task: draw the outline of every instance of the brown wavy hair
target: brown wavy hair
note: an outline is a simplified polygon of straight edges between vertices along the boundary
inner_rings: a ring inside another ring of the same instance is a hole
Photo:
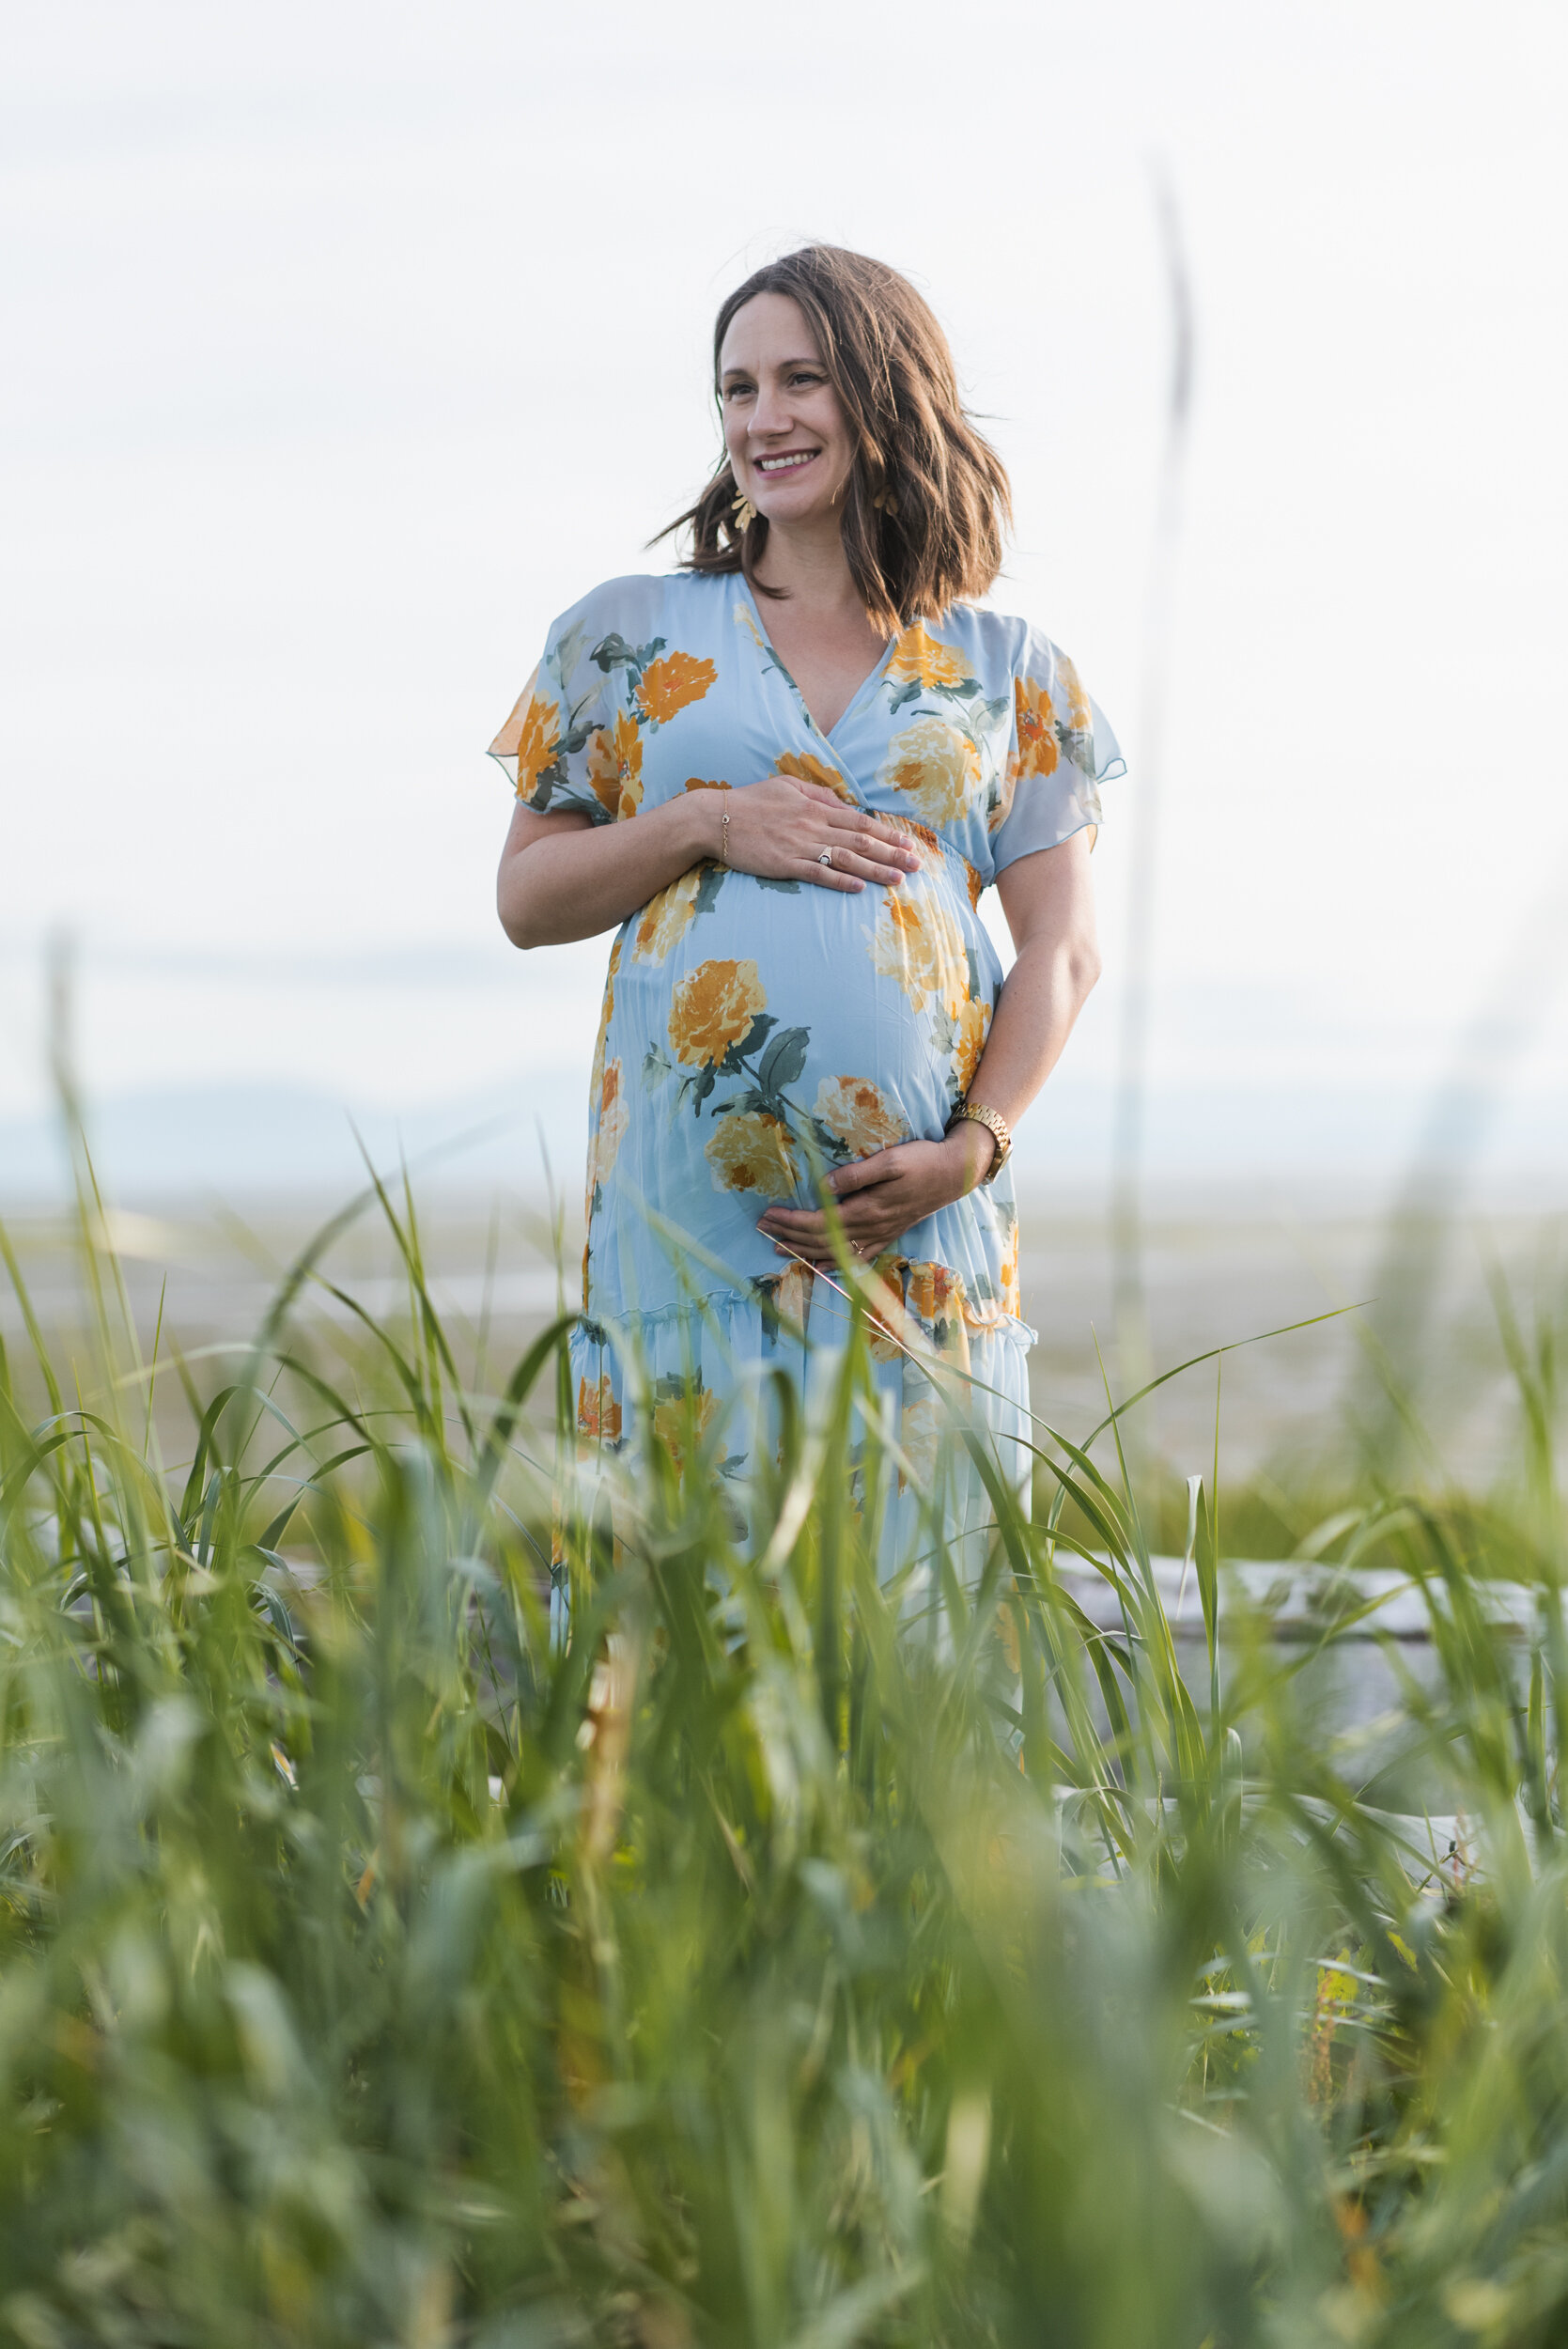
[[[902,274],[883,263],[844,248],[814,243],[758,269],[729,295],[718,312],[713,339],[715,396],[721,398],[720,354],[731,321],[745,303],[765,291],[793,298],[809,321],[855,445],[841,527],[851,574],[872,623],[893,633],[918,616],[938,620],[954,602],[984,595],[1001,568],[1003,529],[1012,522],[1010,485],[1001,459],[973,426],[962,404],[947,338],[928,304]],[[659,535],[662,538],[690,525],[693,543],[681,567],[701,573],[742,573],[756,593],[778,596],[755,578],[769,525],[757,514],[742,532],[733,513],[737,486],[726,455],[695,504]]]

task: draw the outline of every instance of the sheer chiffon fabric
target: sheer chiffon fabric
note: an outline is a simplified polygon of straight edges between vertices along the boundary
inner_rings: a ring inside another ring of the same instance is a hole
[[[755,1223],[770,1203],[815,1206],[823,1175],[902,1141],[940,1138],[979,1062],[1001,986],[1001,966],[978,910],[983,893],[1010,864],[1100,822],[1099,783],[1124,770],[1115,739],[1063,653],[1024,622],[965,605],[900,631],[831,732],[819,730],[768,640],[763,614],[742,578],[681,575],[620,579],[599,586],[553,623],[540,661],[492,748],[528,805],[626,823],[688,790],[739,791],[777,771],[812,782],[900,827],[921,861],[900,888],[849,894],[700,863],[624,922],[612,945],[592,1082],[582,1322],[572,1340],[580,1436],[592,1446],[625,1448],[640,1423],[680,1457],[694,1445],[747,1514],[758,1445],[772,1445],[768,1372],[784,1369],[810,1415],[832,1388],[850,1317],[841,1284],[780,1257]],[[969,1555],[990,1516],[977,1479],[939,1439],[956,1422],[982,1429],[1010,1484],[1025,1479],[1030,1330],[1019,1316],[1017,1224],[1009,1172],[910,1229],[867,1270],[873,1390],[864,1401],[906,1462],[884,1518],[883,1553],[891,1572],[930,1532],[919,1494],[942,1476],[941,1520]]]

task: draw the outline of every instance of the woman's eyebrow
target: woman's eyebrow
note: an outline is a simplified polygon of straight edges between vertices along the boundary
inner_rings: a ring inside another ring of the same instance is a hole
[[[821,368],[822,362],[814,355],[786,358],[771,364],[781,371],[791,368],[805,367]],[[723,369],[721,381],[727,381],[734,378],[750,378],[758,371],[737,366]]]

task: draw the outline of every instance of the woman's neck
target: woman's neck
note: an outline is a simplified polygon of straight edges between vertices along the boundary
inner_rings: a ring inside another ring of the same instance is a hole
[[[755,573],[761,585],[783,592],[802,613],[825,619],[837,615],[864,617],[863,608],[848,565],[836,518],[821,530],[788,532],[770,522],[766,545]]]

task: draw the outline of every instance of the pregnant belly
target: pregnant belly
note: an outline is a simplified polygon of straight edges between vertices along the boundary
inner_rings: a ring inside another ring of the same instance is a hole
[[[907,1139],[939,1137],[978,1058],[1001,979],[995,953],[963,890],[943,867],[913,875],[898,891],[775,890],[749,876],[703,867],[668,889],[623,931],[613,970],[601,1091],[613,1108],[613,1151],[605,1147],[602,1119],[592,1185],[608,1206],[607,1180],[751,1271],[776,1262],[754,1232],[755,1218],[771,1200],[811,1204],[823,1173]]]

